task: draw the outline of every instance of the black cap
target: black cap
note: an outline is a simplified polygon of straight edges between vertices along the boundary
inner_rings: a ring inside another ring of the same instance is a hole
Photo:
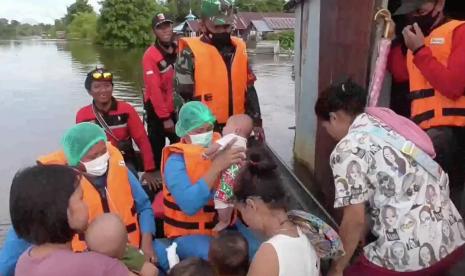
[[[154,29],[158,27],[158,26],[162,24],[167,23],[173,24],[175,22],[165,17],[166,16],[162,13],[158,13],[160,14],[155,15],[152,20],[152,29]]]
[[[431,2],[435,2],[435,0],[402,0],[402,3],[400,7],[395,11],[394,15],[403,15],[408,14],[414,12],[420,8],[424,3]]]
[[[107,73],[112,73],[107,70],[103,68],[97,68],[87,73],[86,78],[84,84],[85,89],[88,91],[90,91],[92,82],[95,80],[93,76],[94,73],[102,73],[100,74]],[[112,84],[113,86],[113,76],[110,77],[112,78],[106,81],[110,81]]]

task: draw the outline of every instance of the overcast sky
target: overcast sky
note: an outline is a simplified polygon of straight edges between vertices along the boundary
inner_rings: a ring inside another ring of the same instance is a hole
[[[66,12],[66,7],[75,2],[75,0],[0,0],[0,18],[14,19],[22,22],[33,23],[54,23],[54,20],[63,17]],[[97,12],[99,8],[98,1],[100,0],[89,0],[89,2],[94,8]]]

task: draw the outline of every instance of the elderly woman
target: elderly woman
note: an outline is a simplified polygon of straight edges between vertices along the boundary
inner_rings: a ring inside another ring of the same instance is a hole
[[[462,256],[465,240],[460,237],[448,244],[449,254],[445,256],[439,253],[442,246],[441,231],[446,225],[457,238],[461,226],[460,215],[449,197],[449,178],[432,158],[434,151],[431,141],[426,134],[412,122],[387,109],[377,108],[365,108],[367,93],[364,89],[350,80],[347,80],[329,87],[320,95],[315,107],[315,111],[323,126],[334,139],[345,145],[344,152],[333,151],[331,160],[340,160],[331,164],[335,182],[343,181],[349,184],[343,193],[337,193],[335,200],[335,208],[343,208],[343,217],[340,229],[340,233],[347,254],[332,263],[330,275],[395,275],[409,270],[410,275],[441,275]],[[372,221],[371,232],[378,238],[375,242],[368,244],[358,262],[346,269],[359,243],[364,237],[363,233],[367,225],[366,212]],[[348,180],[349,164],[357,163],[366,179],[360,183],[361,187],[354,188],[355,184]],[[418,262],[422,246],[430,243],[431,254],[438,257],[434,261],[423,265]],[[417,227],[422,211],[426,207],[434,211],[434,220],[429,221],[430,227]],[[390,248],[399,243],[405,245],[408,250],[404,252],[402,265],[398,265],[398,256],[389,253]],[[423,181],[410,181],[410,187],[404,187],[404,179],[412,176]],[[344,159],[337,157],[347,153]],[[432,235],[437,238],[431,240]],[[449,217],[456,218],[450,221]]]
[[[24,252],[17,263],[15,275],[28,275],[32,276],[47,275],[91,275],[99,276],[108,275],[131,275],[125,266],[117,260],[94,252],[73,253],[71,242],[76,233],[84,230],[88,221],[88,208],[83,199],[83,191],[80,185],[81,175],[75,170],[66,166],[56,165],[30,167],[17,173],[12,184],[10,194],[10,213],[13,226],[18,236],[33,245]]]
[[[272,276],[315,276],[320,275],[320,259],[312,243],[299,226],[292,222],[287,212],[287,197],[281,179],[271,158],[263,148],[257,148],[249,151],[249,160],[238,176],[234,192],[236,201],[235,206],[241,213],[245,223],[252,229],[264,236],[266,240],[259,248],[250,266],[248,276],[259,276],[263,275]]]
[[[188,257],[200,257],[207,260],[210,241],[215,234],[213,230],[215,223],[215,211],[213,203],[213,195],[218,185],[221,172],[233,164],[240,162],[245,156],[243,149],[231,149],[230,145],[212,160],[203,159],[202,155],[213,141],[219,138],[219,134],[213,132],[215,118],[207,106],[200,102],[189,102],[182,107],[176,127],[176,134],[181,138],[181,142],[169,146],[164,149],[161,168],[164,176],[163,190],[164,216],[164,234],[178,244],[177,253],[182,260]],[[238,225],[242,232],[248,233],[243,225]],[[251,237],[248,242],[253,242]],[[246,234],[246,238],[250,237]]]

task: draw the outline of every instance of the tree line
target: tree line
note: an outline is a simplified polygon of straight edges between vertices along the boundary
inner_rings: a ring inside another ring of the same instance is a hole
[[[178,22],[182,22],[191,9],[195,15],[200,16],[200,6],[201,0],[168,0],[163,2],[152,0],[101,0],[101,13],[97,14],[87,0],[77,0],[67,8],[67,13],[63,18],[55,20],[54,25],[39,24],[32,26],[28,24],[22,24],[14,20],[10,22],[5,19],[0,19],[0,38],[19,36],[44,35],[51,37],[56,37],[56,31],[66,31],[66,37],[69,39],[86,40],[107,46],[124,47],[133,47],[146,46],[153,42],[150,29],[152,16],[161,12]],[[235,6],[238,11],[265,12],[278,12],[283,10],[284,0],[235,0]]]

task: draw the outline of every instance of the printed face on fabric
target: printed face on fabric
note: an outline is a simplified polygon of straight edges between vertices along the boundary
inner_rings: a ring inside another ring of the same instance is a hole
[[[343,138],[335,148],[331,156],[330,162],[335,178],[335,208],[352,204],[367,203],[367,211],[373,221],[372,232],[380,238],[364,248],[365,255],[373,263],[395,271],[414,271],[428,267],[445,257],[465,242],[461,234],[464,228],[460,215],[449,199],[447,176],[436,179],[411,157],[407,156],[390,144],[366,130],[373,128],[383,128],[383,124],[365,113],[356,118],[349,131],[348,135]],[[391,129],[382,129],[391,137],[398,139],[405,139]]]

